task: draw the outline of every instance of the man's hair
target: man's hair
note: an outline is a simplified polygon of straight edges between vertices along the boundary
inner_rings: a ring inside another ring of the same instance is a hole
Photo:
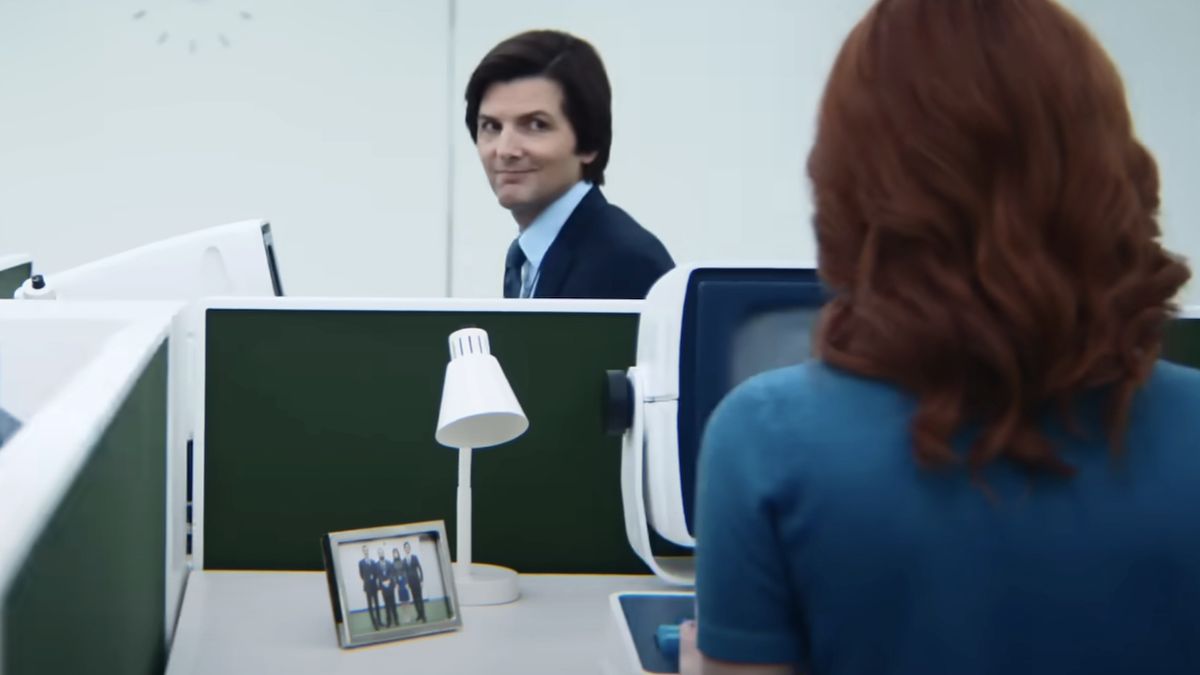
[[[1114,449],[1119,449],[1134,393],[1154,365],[1175,294],[1189,277],[1188,267],[1162,247],[1158,222],[1159,184],[1154,160],[1135,137],[1120,78],[1106,54],[1080,22],[1051,0],[958,1],[934,0],[881,0],[851,33],[835,63],[822,102],[815,144],[807,162],[813,186],[820,273],[832,292],[817,340],[819,356],[834,366],[895,383],[918,398],[911,432],[918,461],[929,466],[957,463],[951,437],[967,427],[979,430],[968,460],[974,471],[1001,456],[1032,470],[1071,473],[1039,424],[1047,412],[1062,411],[1069,424],[1078,395],[1091,390],[1105,392],[1108,402],[1105,424]]]
[[[595,159],[583,166],[583,178],[596,185],[604,185],[604,169],[608,164],[612,135],[611,90],[603,63],[598,53],[588,42],[564,32],[547,30],[525,32],[507,39],[495,46],[482,60],[473,72],[466,89],[466,125],[473,141],[477,141],[479,108],[483,97],[492,85],[530,77],[544,77],[558,84],[563,92],[563,112],[570,123],[576,137],[575,152],[579,154],[596,153]]]

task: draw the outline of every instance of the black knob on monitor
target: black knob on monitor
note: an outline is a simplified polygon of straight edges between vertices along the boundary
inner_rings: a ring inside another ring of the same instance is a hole
[[[604,432],[609,435],[622,436],[632,424],[633,416],[633,387],[624,370],[607,370],[606,375],[603,422]]]
[[[33,289],[41,289],[45,287],[45,283],[43,275],[39,274],[36,274],[31,277],[31,285]]]

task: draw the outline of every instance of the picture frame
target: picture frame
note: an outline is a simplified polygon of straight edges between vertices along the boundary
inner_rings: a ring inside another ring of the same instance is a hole
[[[462,624],[444,522],[439,520],[327,533],[321,540],[336,632],[340,647],[347,648],[460,629]]]

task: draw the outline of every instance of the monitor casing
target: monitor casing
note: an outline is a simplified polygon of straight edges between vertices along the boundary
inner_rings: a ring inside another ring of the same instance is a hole
[[[731,264],[688,264],[669,271],[652,287],[645,301],[639,324],[636,366],[626,372],[632,407],[629,425],[623,437],[621,476],[626,532],[632,548],[657,576],[673,584],[692,585],[695,577],[693,556],[658,556],[652,549],[650,529],[672,544],[692,549],[695,545],[690,519],[696,465],[702,428],[711,409],[726,392],[698,392],[696,371],[705,356],[699,334],[730,333],[736,328],[726,321],[736,318],[738,305],[749,312],[759,299],[769,308],[810,308],[816,313],[825,297],[813,267],[786,263]],[[703,282],[718,281],[717,293],[736,298],[735,309],[720,308],[707,314],[717,322],[700,326],[695,315]]]
[[[209,228],[148,244],[57,273],[41,275],[43,286],[37,289],[33,278],[27,279],[13,295],[18,299],[158,300],[169,301],[188,301],[203,297],[220,295],[283,296],[274,253],[274,244],[269,223],[264,220],[247,220]]]

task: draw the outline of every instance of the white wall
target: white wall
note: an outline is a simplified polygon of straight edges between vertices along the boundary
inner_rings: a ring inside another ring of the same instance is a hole
[[[572,30],[595,43],[608,65],[614,88],[614,142],[606,194],[663,238],[677,260],[813,258],[804,164],[821,88],[837,47],[870,0],[609,0],[597,3],[544,0],[0,0],[0,238],[0,251],[29,250],[40,270],[50,272],[183,231],[250,217],[271,218],[288,294],[499,296],[503,254],[516,228],[491,195],[462,122],[464,85],[477,60],[498,40],[525,29],[545,26]],[[1063,0],[1091,25],[1123,71],[1140,133],[1161,164],[1167,245],[1200,260],[1200,232],[1190,227],[1200,203],[1200,80],[1192,71],[1200,59],[1200,3],[1193,0]],[[1184,300],[1200,303],[1200,284],[1192,284]],[[222,48],[211,35],[225,32],[233,46]],[[154,44],[163,27],[171,34],[164,46]],[[185,44],[194,35],[200,42],[194,55]]]
[[[199,228],[260,216],[270,218],[278,247],[285,290],[292,294],[440,295],[444,293],[446,268],[448,5],[432,0],[0,0],[0,251],[29,250],[39,270],[53,272],[138,245]]]
[[[1200,182],[1200,75],[1195,71],[1200,64],[1200,3],[1195,0],[1061,0],[1086,22],[1116,63],[1123,77],[1137,133],[1158,161],[1162,190],[1161,222],[1167,247],[1189,258],[1196,276],[1200,276],[1200,194]],[[1200,282],[1193,281],[1184,290],[1182,302],[1190,305],[1200,303]]]

